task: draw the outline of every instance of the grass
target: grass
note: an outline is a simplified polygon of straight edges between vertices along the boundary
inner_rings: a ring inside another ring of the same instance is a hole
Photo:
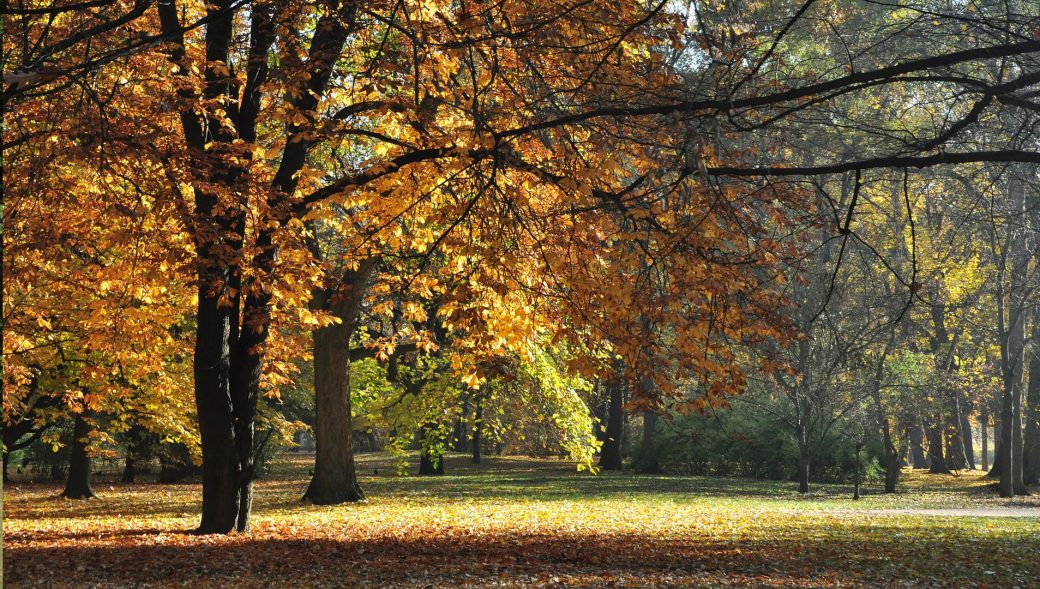
[[[396,477],[385,455],[363,455],[358,464],[367,503],[326,507],[301,504],[311,457],[287,456],[257,486],[253,533],[226,537],[198,537],[185,533],[197,524],[199,485],[96,484],[101,499],[77,503],[59,498],[57,485],[16,484],[4,489],[4,573],[8,587],[442,587],[951,586],[1027,587],[1040,585],[1040,518],[927,515],[919,510],[952,509],[991,514],[1040,507],[1040,497],[1000,500],[980,475],[938,476],[907,472],[898,495],[870,493],[854,503],[849,486],[817,486],[809,496],[799,496],[792,484],[735,479],[578,473],[564,462],[494,457],[478,468],[468,464],[464,456],[450,456],[445,477]]]

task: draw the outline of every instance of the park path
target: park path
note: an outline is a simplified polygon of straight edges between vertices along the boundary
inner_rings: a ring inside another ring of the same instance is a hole
[[[1025,517],[1040,518],[1040,507],[981,507],[977,508],[937,508],[875,509],[849,510],[853,513],[859,513],[869,515],[887,515],[898,516],[903,515],[949,517]]]

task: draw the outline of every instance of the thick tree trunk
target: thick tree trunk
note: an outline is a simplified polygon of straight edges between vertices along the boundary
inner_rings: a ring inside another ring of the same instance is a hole
[[[1036,310],[1033,315],[1031,352],[1029,362],[1029,377],[1026,396],[1025,421],[1023,457],[1023,479],[1026,484],[1040,484],[1040,310]]]
[[[235,528],[239,506],[239,475],[241,470],[236,449],[233,406],[229,384],[232,338],[232,319],[229,306],[219,304],[219,295],[209,291],[209,276],[203,275],[200,279],[197,314],[198,318],[194,362],[195,391],[202,453],[202,517],[197,533],[228,533]]]
[[[425,428],[420,428],[418,436],[420,441],[420,461],[418,474],[421,476],[439,476],[445,474],[444,457],[435,455],[431,452],[429,447],[425,440]]]
[[[1015,493],[1013,482],[1012,469],[1014,458],[1013,428],[1011,424],[1014,417],[1014,413],[1012,395],[1006,390],[1002,400],[1001,413],[1001,430],[1000,443],[998,447],[998,454],[995,461],[999,474],[999,492],[1002,497],[1013,497]]]
[[[922,426],[914,425],[909,430],[909,439],[912,467],[915,469],[928,469],[928,461],[924,451],[923,444],[924,435]]]
[[[620,369],[613,380],[607,385],[609,398],[606,435],[601,451],[599,466],[604,470],[619,470],[623,469],[622,458],[622,442],[624,422],[624,386],[620,376]]]
[[[367,283],[376,268],[376,259],[370,258],[361,263],[357,270],[348,272],[342,277],[340,292],[316,292],[312,303],[331,312],[341,322],[313,331],[313,356],[316,409],[315,434],[316,449],[314,474],[304,497],[317,504],[333,504],[357,501],[364,497],[357,480],[354,455],[351,441],[352,427],[350,384],[350,346]]]
[[[799,492],[803,494],[809,493],[810,489],[810,476],[811,458],[807,439],[801,439],[805,436],[799,434],[799,451],[798,470],[796,474],[799,487]]]
[[[940,425],[935,425],[927,428],[928,441],[929,473],[936,474],[950,474],[950,469],[946,462],[943,452],[943,429]]]
[[[136,468],[135,459],[132,451],[128,450],[127,454],[126,454],[124,467],[121,479],[121,482],[125,484],[131,484],[135,482],[136,474]]]
[[[640,468],[641,472],[649,474],[659,473],[661,469],[655,440],[658,417],[656,413],[651,411],[643,414],[643,431],[642,458],[640,462]]]
[[[81,415],[77,415],[74,426],[73,439],[71,445],[68,474],[65,487],[62,496],[71,499],[88,499],[96,496],[91,487],[92,469],[92,460],[87,450],[91,428],[90,422]]]
[[[344,323],[318,329],[313,334],[313,356],[316,418],[314,431],[316,448],[314,474],[303,497],[316,504],[335,504],[363,500],[363,494],[357,481],[355,463],[351,443],[352,426],[349,381],[349,336],[346,332],[353,328]]]

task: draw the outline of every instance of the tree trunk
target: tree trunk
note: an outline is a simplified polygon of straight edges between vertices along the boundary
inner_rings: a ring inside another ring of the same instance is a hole
[[[799,486],[799,493],[804,494],[809,493],[810,489],[809,480],[810,482],[810,471],[811,459],[807,440],[803,434],[799,433],[799,454],[797,478]]]
[[[207,286],[211,281],[209,276],[203,275],[200,279],[198,297],[196,342],[194,360],[195,391],[202,453],[202,518],[196,533],[228,533],[234,529],[237,520],[239,505],[239,481],[240,466],[237,453],[232,400],[229,383],[233,339],[231,307],[219,304],[219,296]]]
[[[71,499],[88,499],[96,496],[91,487],[92,469],[92,460],[87,451],[92,424],[81,414],[76,416],[70,454],[68,474],[65,487],[62,496]]]
[[[950,470],[944,457],[943,450],[943,428],[937,424],[927,429],[928,441],[929,473],[936,474],[950,474]]]
[[[988,412],[984,405],[980,415],[981,454],[981,466],[983,471],[989,471],[989,463],[988,432]]]
[[[469,397],[464,397],[459,417],[456,420],[453,432],[452,449],[456,452],[462,452],[466,450],[467,427],[469,420]]]
[[[620,369],[615,376],[607,386],[609,398],[606,435],[601,451],[599,466],[604,470],[622,470],[622,441],[624,422],[624,386],[621,380]]]
[[[481,390],[476,397],[473,423],[472,430],[472,439],[471,444],[472,456],[471,460],[473,464],[481,464],[481,451],[483,424],[483,408],[485,400],[485,396]]]
[[[351,441],[352,427],[350,384],[350,346],[367,283],[376,268],[376,259],[370,258],[360,264],[356,271],[349,271],[342,277],[340,292],[316,292],[311,303],[331,312],[340,322],[316,330],[312,333],[315,398],[316,406],[315,439],[316,448],[314,473],[304,497],[316,504],[333,504],[357,501],[364,497],[357,480],[354,454]]]
[[[853,500],[860,500],[860,492],[862,476],[862,455],[863,442],[857,442],[855,449],[855,462],[854,487]]]
[[[1002,422],[1000,444],[998,448],[998,454],[995,461],[999,474],[999,492],[1002,497],[1013,497],[1015,493],[1013,483],[1012,470],[1014,446],[1013,439],[1013,428],[1011,424],[1014,417],[1013,403],[1011,394],[1005,394],[1002,399],[1001,418]]]
[[[901,459],[898,451],[894,443],[891,435],[889,419],[885,416],[882,420],[882,433],[885,456],[885,476],[884,493],[895,493],[901,471]]]
[[[975,453],[974,448],[973,433],[968,412],[962,403],[962,410],[960,416],[960,427],[959,432],[963,445],[964,456],[967,468],[974,470],[976,469]]]
[[[1026,484],[1040,484],[1040,310],[1036,310],[1033,315],[1032,338],[1031,351],[1029,363],[1029,377],[1026,398],[1025,422],[1023,457],[1023,479]]]
[[[655,412],[650,411],[643,414],[643,431],[642,458],[640,462],[640,468],[641,472],[649,474],[655,474],[661,471],[660,463],[656,446],[655,441],[658,416]]]
[[[357,481],[355,464],[351,441],[352,427],[349,382],[349,332],[353,327],[345,322],[315,330],[312,335],[316,418],[315,423],[315,460],[313,476],[303,497],[316,504],[323,505],[357,501],[363,499],[363,494]]]
[[[914,425],[909,430],[909,439],[912,467],[915,469],[928,469],[928,462],[923,447],[923,442],[924,436],[922,427],[918,425]]]
[[[444,457],[439,455],[435,455],[431,450],[425,439],[425,434],[426,428],[420,428],[418,436],[420,440],[420,462],[418,475],[423,476],[439,476],[445,474]]]
[[[134,454],[131,450],[127,450],[124,467],[121,479],[121,482],[125,484],[133,484],[135,481],[136,471]]]
[[[952,412],[946,429],[951,435],[945,436],[946,448],[945,454],[947,467],[951,470],[963,470],[967,468],[968,462],[965,450],[965,440],[962,434],[962,404],[956,391],[949,391]]]

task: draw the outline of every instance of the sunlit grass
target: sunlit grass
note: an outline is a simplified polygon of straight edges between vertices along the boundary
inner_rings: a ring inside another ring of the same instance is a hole
[[[90,587],[190,586],[404,586],[708,586],[773,584],[787,586],[920,584],[962,586],[968,582],[996,586],[1030,586],[1040,582],[1040,518],[937,516],[893,511],[944,508],[983,510],[1040,507],[1039,499],[999,500],[979,474],[944,477],[908,472],[898,495],[869,494],[854,502],[848,486],[817,486],[809,497],[800,496],[792,483],[734,479],[577,473],[570,463],[499,458],[475,468],[462,455],[449,458],[446,477],[396,477],[385,455],[364,455],[357,466],[369,500],[355,505],[313,506],[301,502],[311,457],[294,455],[279,461],[271,475],[257,484],[253,533],[228,537],[197,537],[184,533],[197,524],[199,485],[96,484],[101,499],[81,503],[59,499],[57,486],[16,484],[5,489],[5,579],[10,586]]]

